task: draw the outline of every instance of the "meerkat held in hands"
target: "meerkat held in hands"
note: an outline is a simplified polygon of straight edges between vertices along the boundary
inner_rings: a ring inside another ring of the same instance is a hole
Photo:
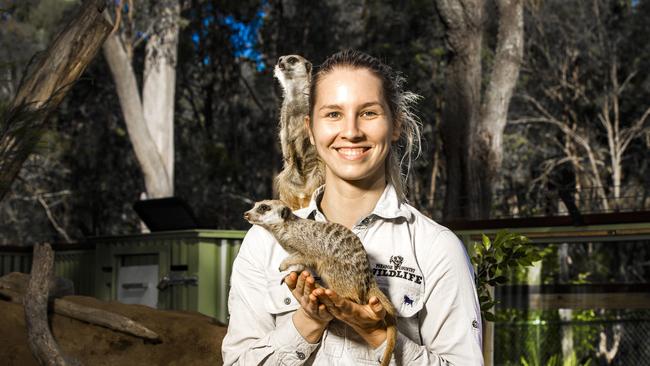
[[[279,271],[291,270],[299,272],[308,267],[314,269],[324,281],[326,286],[334,291],[340,296],[362,305],[368,304],[370,297],[376,297],[386,311],[385,323],[387,327],[387,345],[382,360],[382,365],[388,365],[394,349],[397,335],[396,322],[396,310],[384,293],[380,290],[370,269],[368,257],[361,241],[353,232],[344,226],[336,223],[322,222],[299,218],[283,202],[276,200],[256,202],[254,207],[244,214],[244,218],[252,224],[261,226],[270,232],[278,242],[290,255],[280,263]]]
[[[281,56],[274,70],[274,75],[280,83],[283,89],[283,100],[280,121],[280,139],[283,157],[283,169],[276,178],[276,184],[281,200],[287,203],[293,210],[306,206],[314,190],[323,183],[323,170],[315,148],[311,145],[305,125],[305,119],[309,110],[309,92],[312,66],[309,61],[298,55]]]

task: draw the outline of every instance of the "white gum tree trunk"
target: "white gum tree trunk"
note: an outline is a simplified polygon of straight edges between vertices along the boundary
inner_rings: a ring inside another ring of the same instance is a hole
[[[103,47],[103,52],[112,74],[128,132],[136,157],[144,176],[146,194],[148,198],[159,198],[174,195],[174,99],[175,93],[177,48],[179,31],[178,23],[180,8],[178,1],[156,1],[156,19],[152,20],[155,26],[146,42],[142,94],[137,84],[137,80],[132,61],[132,45],[123,38],[118,30],[108,38]]]

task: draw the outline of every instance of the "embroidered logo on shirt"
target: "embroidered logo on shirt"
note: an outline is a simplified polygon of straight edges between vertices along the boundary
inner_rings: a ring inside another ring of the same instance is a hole
[[[404,260],[405,259],[401,256],[391,256],[389,262],[392,263],[395,270],[399,269],[402,264]]]
[[[372,268],[373,274],[377,277],[388,277],[401,278],[417,284],[422,284],[423,275],[418,275],[415,269],[410,267],[400,265],[400,270],[394,269],[393,270],[393,266],[379,263],[375,263],[373,270]]]
[[[404,295],[403,302],[406,305],[413,306],[414,302],[415,301],[407,296],[409,295]]]

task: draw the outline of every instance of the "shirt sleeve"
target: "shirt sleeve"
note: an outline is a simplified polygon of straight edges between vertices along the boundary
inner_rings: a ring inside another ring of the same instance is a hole
[[[418,258],[425,276],[426,296],[424,307],[419,314],[419,324],[422,346],[400,333],[398,333],[392,364],[411,365],[443,365],[468,366],[483,365],[482,345],[481,318],[474,280],[474,272],[462,242],[450,230],[444,230],[438,234],[431,249]],[[385,347],[385,343],[374,351],[379,360]]]
[[[242,245],[233,265],[228,305],[230,314],[228,330],[222,344],[222,352],[224,365],[302,365],[319,345],[309,343],[299,334],[292,321],[287,321],[276,328],[275,316],[266,310],[264,299],[267,295],[267,280],[263,259],[274,241],[270,235],[258,227],[253,227],[244,238]]]

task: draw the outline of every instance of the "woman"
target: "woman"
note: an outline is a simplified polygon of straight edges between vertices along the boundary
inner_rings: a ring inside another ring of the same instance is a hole
[[[299,216],[316,220],[337,222],[353,230],[362,240],[378,283],[397,309],[399,334],[393,357],[397,365],[482,365],[480,312],[473,280],[473,271],[463,245],[452,232],[429,219],[405,202],[404,182],[399,163],[410,165],[411,150],[419,146],[419,127],[409,108],[416,96],[402,90],[402,80],[390,68],[371,56],[355,51],[342,51],[328,58],[313,77],[310,94],[310,112],[306,121],[311,141],[326,166],[325,184],[316,191],[309,206],[295,212]],[[287,254],[263,228],[253,226],[247,234],[234,264],[229,299],[230,320],[228,332],[222,346],[225,364],[250,365],[341,365],[378,364],[385,348],[386,330],[382,322],[385,312],[375,297],[365,306],[338,297],[333,291],[315,287],[315,278],[308,272],[287,274],[278,272],[278,265]]]

